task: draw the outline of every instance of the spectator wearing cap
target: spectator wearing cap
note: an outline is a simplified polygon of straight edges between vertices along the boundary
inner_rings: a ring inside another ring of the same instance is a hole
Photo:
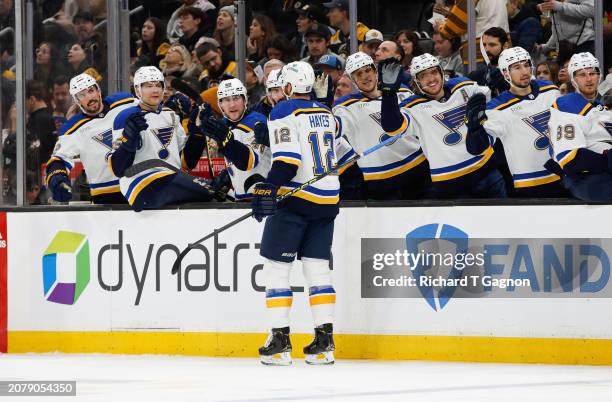
[[[316,24],[318,23],[323,24],[326,22],[326,18],[322,10],[314,4],[306,4],[296,9],[297,15],[296,23],[297,29],[297,35],[292,40],[293,45],[298,51],[299,58],[303,58],[307,56],[308,50],[304,34],[312,24]],[[330,26],[330,37],[336,32]]]
[[[381,32],[375,29],[370,29],[366,34],[364,40],[361,50],[369,56],[373,58],[375,57],[375,53],[379,46],[384,40],[383,36]]]
[[[199,78],[201,89],[205,90],[217,86],[219,82],[225,79],[236,77],[237,73],[237,65],[221,47],[213,43],[208,42],[196,48],[196,55],[203,69]]]
[[[337,29],[336,33],[330,38],[330,47],[335,53],[340,54],[346,57],[350,54],[349,44],[350,40],[350,31],[351,25],[349,17],[349,7],[348,0],[334,0],[323,4],[326,9],[327,7],[327,16],[329,19],[331,26]],[[358,22],[356,27],[358,44],[359,46],[365,41],[365,34],[370,30],[367,26],[360,22]]]
[[[276,33],[274,22],[269,17],[260,14],[253,17],[249,30],[249,35],[247,39],[247,44],[246,46],[248,59],[252,61],[257,62],[263,59],[267,56],[266,52],[269,46],[271,39]]]
[[[406,71],[408,71],[413,58],[414,57],[423,54],[423,52],[419,44],[419,38],[415,32],[407,29],[403,29],[394,34],[393,40],[401,46],[404,52],[404,56],[401,61],[403,66]]]
[[[99,71],[103,74],[106,70],[107,64],[106,59],[107,51],[105,38],[94,30],[94,18],[91,13],[84,11],[79,11],[73,18],[73,22],[78,41],[80,45],[85,52],[88,62]]]
[[[314,65],[315,69],[319,69],[324,73],[331,77],[334,87],[337,85],[338,81],[342,75],[344,70],[344,60],[339,56],[331,54],[324,54]]]
[[[308,56],[301,60],[314,66],[323,55],[328,54],[338,55],[332,52],[329,48],[331,36],[327,27],[322,24],[314,24],[306,31],[305,36],[308,49]]]
[[[185,7],[178,13],[179,21],[179,26],[183,33],[178,42],[191,52],[194,48],[198,40],[205,35],[204,28],[206,17],[204,13],[201,9],[194,7]]]
[[[179,15],[185,7],[194,7],[200,9],[205,15],[203,30],[206,36],[210,36],[214,30],[216,17],[217,17],[216,8],[209,0],[181,0],[182,5],[173,12],[168,22],[166,30],[171,43],[176,43],[183,34],[179,24]]]
[[[234,59],[235,45],[235,32],[234,27],[235,11],[234,6],[227,6],[220,8],[216,23],[216,27],[212,37],[219,43],[221,49],[233,60]]]

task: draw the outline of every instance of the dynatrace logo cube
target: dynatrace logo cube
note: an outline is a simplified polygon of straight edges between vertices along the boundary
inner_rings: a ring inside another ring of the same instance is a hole
[[[48,301],[63,304],[74,305],[90,281],[89,252],[89,244],[85,235],[73,232],[59,231],[55,236],[44,252],[42,260],[44,295]]]

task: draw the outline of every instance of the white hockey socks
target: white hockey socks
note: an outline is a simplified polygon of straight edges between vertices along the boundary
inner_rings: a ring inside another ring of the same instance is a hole
[[[332,285],[332,277],[328,260],[306,258],[302,257],[303,272],[309,291],[310,304],[313,318],[315,328],[326,323],[333,323],[336,296],[335,291]]]

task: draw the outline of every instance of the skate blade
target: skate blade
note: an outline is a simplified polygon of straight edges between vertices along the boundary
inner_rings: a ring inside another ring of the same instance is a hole
[[[323,352],[315,355],[311,355],[305,354],[305,363],[313,365],[321,365],[334,364],[334,356],[332,350],[327,352]]]
[[[283,352],[272,355],[268,356],[260,355],[260,359],[261,363],[265,365],[278,366],[288,366],[292,364],[291,356],[289,352]]]

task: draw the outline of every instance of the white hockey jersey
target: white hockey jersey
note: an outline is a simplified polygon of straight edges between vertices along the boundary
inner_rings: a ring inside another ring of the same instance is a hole
[[[559,176],[548,171],[543,167],[549,158],[549,134],[548,123],[550,116],[550,108],[560,94],[558,88],[549,81],[533,80],[532,85],[532,93],[523,97],[514,95],[510,91],[506,91],[490,101],[487,105],[487,118],[484,127],[489,134],[502,141],[509,169],[512,175],[515,188],[522,188],[538,186],[561,180]]]
[[[254,129],[255,124],[259,122],[267,125],[267,120],[265,116],[256,112],[252,112],[243,118],[232,130],[234,139],[246,145],[249,149],[250,154],[246,170],[240,170],[229,160],[225,158],[226,165],[230,176],[233,188],[233,197],[237,200],[242,200],[252,198],[252,191],[256,183],[265,181],[271,165],[271,153],[270,148],[257,143],[255,136]]]
[[[113,135],[117,138],[121,137],[126,118],[133,113],[143,113],[148,125],[147,130],[141,133],[142,147],[136,151],[133,163],[135,165],[141,162],[153,159],[161,159],[178,169],[183,169],[183,164],[181,152],[186,142],[186,134],[176,113],[170,109],[165,107],[156,112],[145,112],[139,105],[125,110],[116,117],[113,127]],[[130,205],[133,205],[141,191],[153,182],[164,177],[176,174],[173,170],[165,167],[155,167],[139,173],[132,177],[123,176],[119,179],[120,189]],[[109,168],[112,172],[112,166],[109,162]]]
[[[104,106],[103,112],[94,116],[89,116],[79,112],[60,127],[58,139],[53,154],[47,163],[48,167],[54,162],[61,162],[69,172],[74,166],[75,159],[79,158],[85,170],[90,187],[90,192],[93,199],[108,194],[119,193],[119,181],[107,168],[107,160],[113,148],[114,137],[112,128],[115,117],[122,111],[138,103],[129,93],[117,93],[107,97],[103,100]]]
[[[466,104],[470,96],[479,92],[489,97],[490,93],[489,88],[478,86],[475,82],[463,77],[458,77],[445,82],[446,101],[442,102],[420,95],[415,95],[402,102],[401,107],[402,113],[406,120],[403,124],[405,135],[417,138],[429,163],[431,178],[434,185],[446,184],[478,170],[484,166],[490,161],[493,154],[493,146],[488,147],[481,155],[474,156],[468,153],[465,143],[467,128],[464,121],[465,117]]]
[[[320,175],[336,166],[337,162],[335,140],[337,130],[336,121],[330,110],[316,101],[291,99],[277,104],[271,112],[268,125],[272,155],[272,162],[280,161],[297,166],[297,173],[292,180],[279,189],[280,194],[287,192],[305,183],[316,176]],[[293,195],[287,200],[286,205],[293,206],[303,214],[337,214],[339,198],[339,180],[337,174],[330,174]]]
[[[359,93],[349,95],[339,99],[333,108],[333,112],[339,123],[339,135],[345,136],[356,153],[362,152],[389,138],[389,134],[385,133],[381,126],[381,98],[373,99],[368,98]],[[426,160],[417,138],[413,136],[397,136],[397,140],[365,158],[359,159],[357,163],[362,172],[365,181],[382,181],[394,178],[414,168]],[[343,160],[348,150],[338,151],[338,159]]]
[[[584,148],[597,153],[601,153],[612,148],[612,111],[608,110],[601,105],[595,104],[588,101],[578,93],[571,93],[560,98],[552,105],[549,126],[552,149],[555,161],[563,168],[568,163],[575,158],[578,149]]]

